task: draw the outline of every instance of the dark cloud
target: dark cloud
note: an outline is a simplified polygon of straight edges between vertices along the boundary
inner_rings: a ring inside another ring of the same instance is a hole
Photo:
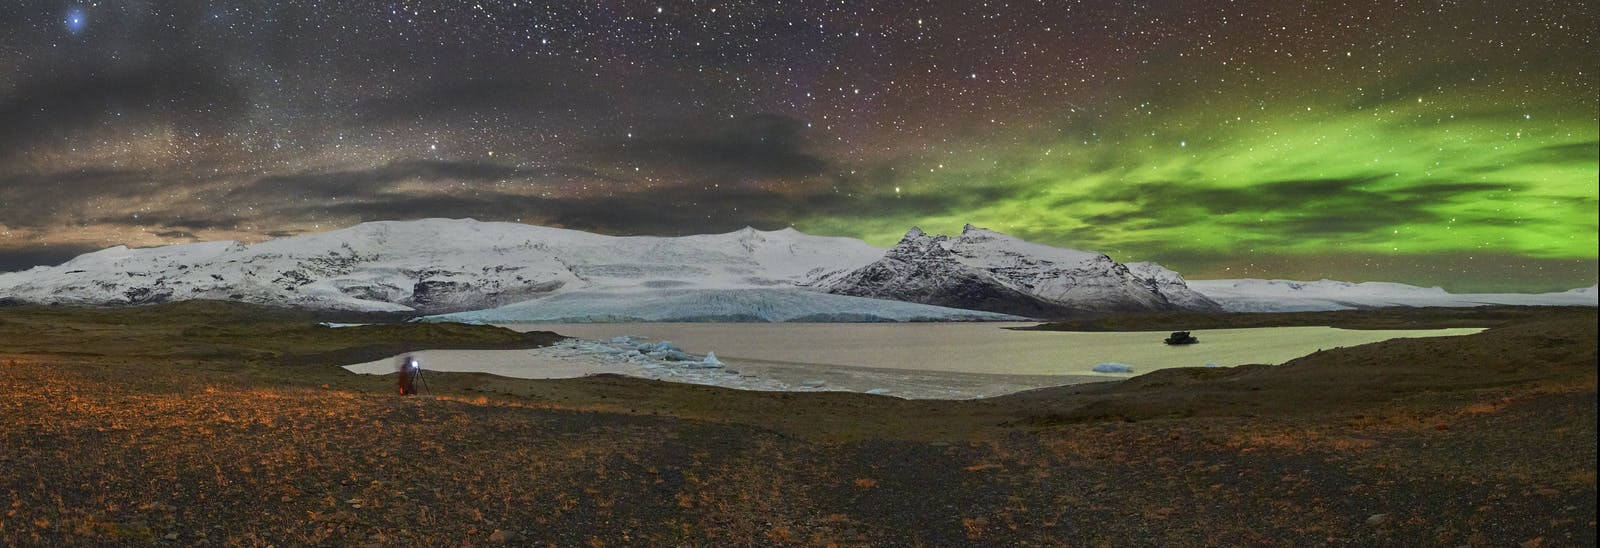
[[[79,255],[101,249],[98,247],[65,244],[61,245],[37,246],[27,246],[16,248],[0,248],[0,272],[7,272],[24,270],[37,266],[53,266],[61,264]]]
[[[155,232],[154,235],[166,239],[185,239],[194,241],[198,241],[199,239],[195,233],[182,230],[167,230]]]
[[[963,188],[958,191],[940,194],[898,194],[882,191],[867,191],[851,196],[834,193],[818,193],[804,200],[804,213],[832,217],[860,217],[905,218],[927,216],[959,215],[982,208],[995,202],[1023,196],[1027,193],[1012,186],[988,186]]]
[[[86,201],[131,199],[149,191],[154,180],[153,175],[141,170],[113,169],[84,169],[61,172],[0,176],[0,209],[7,213],[0,221],[13,226],[36,227],[56,225],[66,221],[83,221],[86,213],[82,208]]]
[[[560,184],[576,181],[613,181],[586,168],[563,166],[544,168],[525,168],[491,163],[425,160],[394,161],[375,168],[363,170],[325,171],[263,177],[247,185],[230,191],[224,198],[230,200],[268,200],[292,197],[299,199],[369,199],[392,190],[398,184],[410,181],[437,183],[455,182],[476,183],[511,181],[543,182]]]
[[[1249,277],[1303,280],[1330,279],[1355,282],[1380,281],[1399,281],[1424,287],[1438,286],[1455,293],[1550,292],[1563,291],[1591,284],[1600,274],[1600,264],[1593,260],[1536,258],[1494,251],[1446,252],[1419,256],[1377,253],[1354,253],[1333,251],[1312,255],[1252,253],[1218,254],[1210,250],[1180,249],[1163,251],[1159,262],[1190,279],[1245,278]],[[1461,276],[1465,272],[1479,274],[1474,276]]]
[[[240,113],[244,103],[242,92],[219,73],[202,65],[165,64],[161,65],[23,81],[0,99],[0,159],[11,157],[39,144],[67,144],[84,132],[130,130],[154,123],[166,123],[184,131],[213,133]]]
[[[733,230],[747,225],[769,228],[788,226],[780,217],[790,202],[775,194],[757,190],[722,194],[718,200],[696,202],[696,195],[675,189],[632,193],[614,197],[554,198],[505,193],[481,192],[476,194],[412,195],[393,194],[361,200],[286,205],[276,210],[280,217],[290,219],[402,220],[435,217],[469,217],[486,221],[517,221],[612,234],[680,235]]]
[[[1239,228],[1242,233],[1267,232],[1284,241],[1307,237],[1357,238],[1384,227],[1440,221],[1434,208],[1441,203],[1480,199],[1493,194],[1527,187],[1519,184],[1442,182],[1418,184],[1396,189],[1377,190],[1382,178],[1349,179],[1290,180],[1261,183],[1242,188],[1200,187],[1181,183],[1163,182],[1106,188],[1094,198],[1098,203],[1127,204],[1126,210],[1087,216],[1084,221],[1096,226],[1117,226],[1135,229],[1172,228],[1199,224],[1206,221],[1230,224]],[[1057,203],[1056,207],[1071,207],[1085,198],[1073,198]]]
[[[148,222],[155,225],[183,229],[187,231],[195,231],[233,228],[238,224],[238,220],[229,220],[205,218],[204,216],[197,217],[192,214],[187,217],[181,214],[167,216],[149,216]]]
[[[362,101],[355,108],[359,122],[380,125],[437,122],[455,122],[475,116],[509,116],[519,118],[539,118],[552,113],[577,112],[601,112],[608,103],[606,95],[596,88],[569,80],[556,80],[537,76],[541,71],[510,73],[485,71],[485,75],[462,78],[458,73],[439,78],[437,83],[404,92]]]
[[[1591,141],[1587,142],[1552,145],[1532,150],[1518,156],[1515,160],[1515,164],[1586,164],[1593,165],[1600,157],[1600,141]]]
[[[781,229],[797,219],[816,217],[866,217],[910,218],[920,215],[967,212],[999,200],[1016,198],[1017,188],[998,185],[975,187],[944,194],[896,194],[883,185],[834,174],[820,175],[816,184],[785,188],[735,184],[716,186],[692,184],[641,186],[581,169],[514,169],[506,166],[437,162],[400,162],[369,170],[268,178],[230,194],[229,199],[248,197],[264,199],[286,193],[319,197],[314,200],[261,201],[259,205],[281,220],[347,219],[354,221],[440,217],[471,217],[483,220],[518,220],[614,234],[678,235],[731,230],[746,226]],[[566,178],[596,181],[621,188],[618,192],[571,195],[519,192],[494,185],[466,185],[465,189],[430,192],[399,188],[396,183],[409,180],[439,182],[544,181]]]
[[[707,181],[724,182],[752,179],[801,178],[823,175],[831,163],[807,149],[805,122],[793,118],[770,114],[760,114],[711,125],[682,126],[627,138],[607,141],[595,147],[595,155],[605,162],[618,165],[641,165],[693,174]]]
[[[398,220],[437,217],[469,217],[486,221],[520,221],[611,234],[681,235],[732,230],[748,225],[764,229],[788,226],[787,218],[813,205],[813,199],[798,199],[762,189],[730,189],[712,193],[677,187],[667,187],[609,196],[557,198],[491,191],[466,193],[413,195],[396,193],[367,196],[359,200],[304,202],[284,202],[272,210],[275,216],[287,220],[348,219],[352,222],[371,220]]]

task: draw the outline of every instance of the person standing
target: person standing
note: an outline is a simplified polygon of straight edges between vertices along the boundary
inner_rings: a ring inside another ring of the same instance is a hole
[[[417,394],[417,383],[420,372],[420,364],[411,354],[401,355],[397,360],[398,386],[399,394],[403,396]]]

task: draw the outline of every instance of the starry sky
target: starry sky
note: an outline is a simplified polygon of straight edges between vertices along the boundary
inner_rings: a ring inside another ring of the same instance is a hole
[[[1598,10],[1591,1],[1289,1],[706,1],[126,0],[80,1],[6,0],[0,12],[0,271],[54,263],[91,249],[225,239],[256,241],[376,220],[451,217],[514,221],[616,234],[674,235],[788,227],[891,245],[911,226],[954,234],[967,222],[1053,245],[1106,252],[1119,261],[1156,260],[1195,279],[1249,277],[1399,281],[1460,291],[1543,291],[1588,286],[1597,278]]]

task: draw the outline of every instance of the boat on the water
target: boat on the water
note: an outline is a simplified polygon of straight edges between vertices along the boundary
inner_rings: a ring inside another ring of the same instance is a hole
[[[1195,344],[1199,342],[1198,338],[1192,336],[1190,332],[1186,331],[1179,331],[1177,332],[1172,332],[1171,335],[1164,340],[1165,344],[1170,345],[1180,345]]]

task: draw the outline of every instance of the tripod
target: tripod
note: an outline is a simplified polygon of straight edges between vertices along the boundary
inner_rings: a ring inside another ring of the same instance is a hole
[[[427,387],[426,381],[419,363],[413,362],[412,374],[414,378],[413,382],[416,389],[416,394],[420,396]]]
[[[400,396],[420,394],[419,388],[427,386],[419,362],[411,356],[406,356],[401,363],[398,380]]]

